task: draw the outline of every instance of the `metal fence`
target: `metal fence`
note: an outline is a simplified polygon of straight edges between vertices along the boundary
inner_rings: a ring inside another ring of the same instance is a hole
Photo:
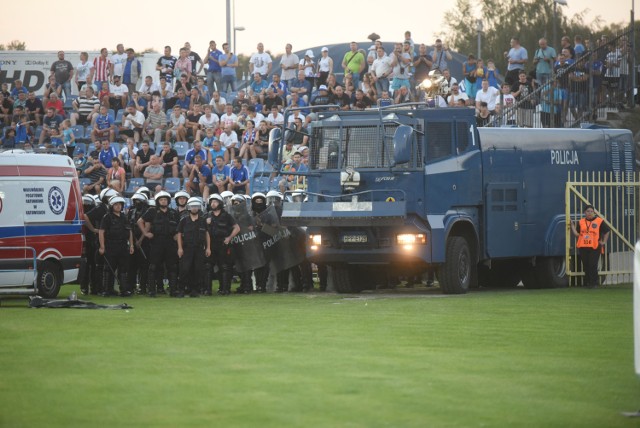
[[[535,90],[515,101],[513,105],[500,108],[505,105],[504,98],[501,93],[495,119],[488,126],[516,125],[526,127],[558,127],[563,128],[580,127],[585,124],[607,119],[608,114],[627,108],[633,107],[635,102],[634,93],[635,54],[632,49],[634,27],[630,27],[611,37],[603,36],[599,38],[585,41],[586,51],[572,60],[564,57],[560,48],[551,79],[547,82],[538,82],[533,71],[529,76]]]
[[[601,283],[608,284],[628,283],[632,281],[634,244],[639,237],[640,228],[638,213],[640,206],[640,174],[625,172],[611,173],[594,172],[578,173],[574,171],[568,178],[565,190],[565,201],[567,225],[566,232],[566,266],[571,285],[581,285],[583,274],[574,239],[570,231],[570,221],[578,221],[582,217],[583,207],[587,204],[593,205],[596,212],[611,229],[610,237],[604,248],[600,261]]]

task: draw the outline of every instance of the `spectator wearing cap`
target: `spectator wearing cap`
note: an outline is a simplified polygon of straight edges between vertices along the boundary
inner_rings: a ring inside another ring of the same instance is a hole
[[[85,155],[85,151],[82,149],[78,149],[74,158],[74,165],[77,172],[78,176],[84,178],[85,176],[85,170],[89,167],[89,163],[88,159]]]
[[[299,70],[304,72],[304,76],[311,88],[314,87],[315,79],[315,64],[314,55],[313,51],[309,49],[305,53],[304,57],[300,60],[299,65]]]
[[[327,80],[328,76],[333,73],[333,60],[329,55],[329,51],[326,46],[321,49],[321,57],[318,61],[317,68],[318,69],[317,82],[316,82],[318,86],[322,85],[326,85]]]
[[[311,102],[311,105],[325,105],[329,104],[329,98],[328,89],[326,85],[320,85],[317,93]]]

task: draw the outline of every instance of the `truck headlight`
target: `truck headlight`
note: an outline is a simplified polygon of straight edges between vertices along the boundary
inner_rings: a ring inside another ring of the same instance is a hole
[[[310,248],[315,251],[316,250],[322,245],[322,236],[318,234],[316,235],[310,235],[309,237],[311,244]]]
[[[422,234],[398,234],[397,237],[397,245],[410,246],[417,244],[426,244],[426,235]]]

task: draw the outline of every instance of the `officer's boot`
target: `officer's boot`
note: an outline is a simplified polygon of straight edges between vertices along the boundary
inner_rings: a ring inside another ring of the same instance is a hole
[[[167,267],[168,274],[169,286],[171,296],[184,297],[184,293],[179,289],[177,274],[177,267],[174,265]]]
[[[147,294],[148,280],[148,266],[144,265],[140,265],[139,270],[139,291],[138,289],[139,294],[143,295]]]
[[[229,267],[224,266],[222,271],[221,276],[220,288],[222,292],[220,293],[223,295],[229,295],[230,293],[231,284],[232,278],[232,271],[230,267]]]
[[[156,297],[156,265],[152,263],[152,264],[149,265],[147,283],[147,287],[149,295],[149,297]]]
[[[289,269],[285,269],[277,274],[277,278],[276,293],[280,293],[287,292],[289,287]]]
[[[104,290],[104,272],[105,268],[104,264],[96,264],[94,271],[94,277],[92,282],[93,289],[91,290],[91,294],[96,295],[100,295]]]
[[[261,267],[254,270],[255,281],[256,285],[256,292],[258,293],[262,293],[266,292],[266,284],[265,267]]]
[[[123,297],[128,297],[132,295],[131,288],[130,284],[128,280],[129,278],[127,272],[123,272],[125,273],[119,273],[118,278],[119,276],[120,290],[120,296]]]
[[[211,272],[211,268],[209,264],[205,264],[203,275],[202,286],[202,294],[206,296],[211,296],[212,294]]]
[[[100,296],[105,297],[109,297],[110,293],[109,292],[109,284],[113,283],[114,278],[112,273],[111,270],[105,267],[105,269],[103,269],[102,284],[102,289],[100,295]]]

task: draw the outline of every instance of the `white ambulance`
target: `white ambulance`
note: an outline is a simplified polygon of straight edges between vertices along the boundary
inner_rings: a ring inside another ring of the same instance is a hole
[[[69,157],[60,155],[27,153],[21,150],[0,151],[0,295],[15,294],[37,294],[43,297],[56,298],[62,284],[76,281],[82,260],[83,241],[82,228],[82,201],[78,178],[73,162]]]

